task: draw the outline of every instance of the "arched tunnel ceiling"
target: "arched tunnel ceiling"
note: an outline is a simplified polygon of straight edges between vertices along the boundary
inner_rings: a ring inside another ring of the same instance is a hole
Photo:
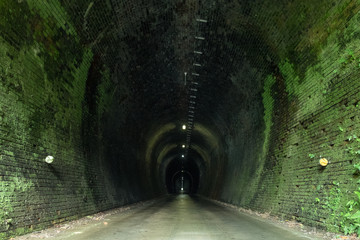
[[[283,19],[288,11],[304,7],[300,2],[288,3],[284,1],[240,1],[202,1],[188,0],[164,1],[122,1],[116,0],[75,2],[66,0],[63,5],[71,15],[76,28],[81,34],[81,39],[84,45],[93,49],[97,58],[101,59],[110,70],[113,84],[114,94],[119,100],[118,105],[126,105],[126,113],[113,104],[113,114],[126,115],[125,126],[129,132],[134,132],[145,142],[140,157],[145,161],[139,164],[147,177],[151,177],[153,173],[159,176],[166,167],[163,163],[175,158],[176,151],[179,155],[183,152],[178,146],[189,142],[187,151],[201,157],[201,166],[213,166],[214,171],[208,174],[218,174],[222,177],[221,170],[226,163],[226,139],[240,134],[244,140],[251,134],[256,138],[263,138],[262,132],[264,128],[262,95],[264,78],[268,73],[277,71],[275,62],[287,49],[277,37],[279,31],[291,31],[288,25],[296,24],[297,18],[290,16],[288,22],[284,23]],[[179,128],[188,122],[190,101],[193,101],[194,128],[191,133],[191,141],[186,141],[187,137]],[[291,47],[305,48],[306,43],[285,34],[282,38]],[[267,9],[269,15],[257,15]],[[267,19],[270,15],[273,19],[271,24]],[[195,90],[196,98],[191,98]],[[322,38],[309,43],[314,44]],[[318,11],[324,11],[319,5]],[[113,130],[109,127],[110,136]]]
[[[264,71],[268,65],[265,58],[270,54],[264,39],[264,35],[251,19],[249,2],[245,1],[241,4],[234,1],[225,2],[205,1],[130,1],[106,0],[108,1],[82,1],[76,4],[68,0],[64,6],[71,12],[76,13],[73,19],[83,36],[84,44],[92,46],[111,68],[114,86],[119,85],[119,89],[127,88],[131,97],[131,102],[136,108],[139,115],[132,117],[141,121],[144,129],[150,129],[152,122],[163,123],[185,121],[187,116],[190,81],[199,81],[196,111],[196,121],[203,122],[209,126],[215,126],[224,131],[228,130],[229,112],[241,109],[236,107],[248,96],[247,89],[252,87],[255,91],[262,84],[258,82],[241,81],[235,76],[242,65],[250,64],[258,66]],[[188,86],[184,86],[184,72],[188,72]],[[198,18],[207,19],[207,23],[197,22]],[[205,40],[197,40],[196,35],[205,38]],[[199,63],[202,67],[195,67],[193,63]],[[199,51],[204,54],[195,54],[194,51]],[[197,73],[198,77],[190,74]]]
[[[226,162],[224,155],[226,151],[225,138],[232,135],[239,123],[245,127],[253,124],[261,126],[260,117],[244,115],[238,119],[244,109],[254,108],[262,115],[261,94],[262,84],[257,77],[270,69],[272,55],[265,34],[252,18],[252,8],[257,6],[256,2],[250,4],[246,1],[197,1],[193,0],[161,1],[129,1],[107,0],[105,1],[82,1],[78,3],[66,0],[64,6],[68,12],[74,13],[73,21],[81,34],[84,44],[91,47],[110,69],[115,90],[122,104],[126,104],[129,110],[128,121],[145,138],[144,163],[140,164],[149,178],[154,179],[161,184],[167,164],[184,152],[179,146],[186,143],[186,159],[197,159],[197,164],[207,170],[209,175],[201,173],[203,178],[221,182],[212,175],[222,176],[221,170]],[[180,130],[181,125],[188,123],[189,100],[193,100],[194,129],[191,133],[191,140],[186,141],[186,134]],[[196,91],[196,99],[189,99],[194,87]]]

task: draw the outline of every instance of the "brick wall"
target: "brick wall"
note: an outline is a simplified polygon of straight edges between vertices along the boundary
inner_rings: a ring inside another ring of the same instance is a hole
[[[267,36],[267,41],[277,53],[268,55],[275,64],[272,70],[263,72],[262,81],[264,81],[263,96],[263,110],[264,115],[271,109],[271,117],[265,117],[259,144],[253,137],[245,134],[227,138],[229,149],[229,176],[224,185],[224,190],[219,199],[245,207],[267,212],[289,219],[296,219],[306,224],[321,227],[333,231],[348,231],[355,225],[355,221],[345,217],[346,213],[353,214],[358,210],[349,210],[349,200],[359,201],[354,191],[358,190],[358,176],[355,172],[354,164],[358,164],[360,160],[357,152],[360,147],[358,137],[360,124],[358,115],[360,98],[359,91],[360,84],[359,51],[359,7],[354,1],[342,1],[335,6],[324,2],[308,5],[299,0],[287,5],[257,4],[254,12],[250,15]],[[329,159],[328,167],[321,167],[319,163],[320,158]],[[249,154],[254,147],[261,151]],[[255,110],[248,110],[245,114],[250,114]],[[255,124],[251,124],[252,128],[256,130]],[[241,126],[239,133],[245,130]],[[266,131],[271,125],[271,132]],[[269,138],[268,146],[264,145]]]
[[[356,1],[339,1],[335,4],[324,1],[305,3],[299,0],[286,3],[270,1],[185,2],[101,1],[29,1],[3,1],[0,5],[0,185],[0,201],[3,205],[0,215],[0,236],[5,237],[30,231],[113,207],[155,196],[162,191],[156,168],[162,159],[147,159],[146,154],[150,132],[167,124],[179,124],[186,116],[187,107],[186,88],[183,82],[184,71],[190,70],[193,62],[201,63],[202,68],[196,68],[199,84],[195,126],[204,126],[204,132],[211,132],[217,150],[201,149],[213,166],[206,174],[208,182],[201,182],[202,194],[245,207],[299,220],[305,223],[337,231],[354,224],[343,216],[349,212],[346,203],[350,200],[356,200],[357,180],[353,165],[358,163],[359,89],[359,7]],[[206,146],[207,135],[194,138],[194,146]],[[167,137],[168,144],[178,144],[181,134]],[[319,166],[320,157],[326,157],[330,162],[326,169]],[[194,44],[194,33],[206,39],[200,44]],[[54,163],[49,165],[43,161],[47,155],[54,156]],[[197,16],[208,21],[199,27],[195,21]],[[202,51],[203,55],[194,57],[193,46]]]
[[[126,193],[125,189],[137,186],[125,184],[119,187],[118,181],[124,182],[127,177],[123,172],[111,172],[112,167],[104,163],[104,151],[101,140],[103,115],[107,113],[111,101],[109,72],[101,62],[97,61],[92,50],[83,44],[66,12],[57,1],[3,1],[0,5],[0,129],[0,200],[1,204],[0,217],[0,235],[1,239],[39,229],[141,199],[140,194],[135,197],[133,192]],[[54,156],[54,161],[51,165],[45,162],[46,156]],[[97,140],[85,142],[84,137]],[[90,80],[94,78],[98,79],[94,85]]]

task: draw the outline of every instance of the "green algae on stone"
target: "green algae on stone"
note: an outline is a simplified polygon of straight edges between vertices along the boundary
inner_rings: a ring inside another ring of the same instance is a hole
[[[115,91],[117,90],[116,86],[115,88],[112,87],[112,83],[110,77],[110,70],[106,67],[101,73],[102,77],[101,81],[97,87],[97,95],[98,117],[102,117],[105,112],[108,112],[114,97]]]
[[[264,91],[262,94],[262,100],[264,108],[264,120],[265,124],[264,137],[263,150],[262,150],[264,155],[266,155],[268,148],[271,130],[272,123],[272,117],[274,106],[274,99],[272,96],[272,92],[271,90],[276,81],[275,77],[271,75],[270,75],[265,79],[264,86]]]
[[[73,25],[72,24],[70,19],[65,9],[61,6],[61,2],[58,0],[36,1],[38,0],[30,0],[26,1],[29,6],[29,7],[32,12],[40,15],[42,19],[54,18],[55,20],[54,22],[58,28],[62,28],[67,34],[72,35],[76,37],[77,36],[76,31]]]

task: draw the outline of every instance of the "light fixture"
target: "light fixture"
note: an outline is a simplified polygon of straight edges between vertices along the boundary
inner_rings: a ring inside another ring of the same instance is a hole
[[[198,22],[207,23],[207,20],[198,18],[195,20]]]
[[[183,158],[186,156],[182,155],[180,156]]]
[[[185,130],[186,130],[186,125],[184,125],[186,124],[182,125],[182,129]]]
[[[49,155],[49,156],[46,157],[45,160],[46,163],[50,164],[54,161],[54,157]]]
[[[185,148],[185,145],[183,143],[182,148]]]
[[[186,80],[187,72],[184,72],[185,77],[184,79],[184,83],[186,86],[187,81]]]

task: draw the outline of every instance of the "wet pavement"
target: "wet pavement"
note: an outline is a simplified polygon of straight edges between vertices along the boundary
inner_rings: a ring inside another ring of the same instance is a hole
[[[59,231],[56,235],[46,239],[65,240],[118,240],[122,239],[131,240],[189,240],[237,239],[240,240],[294,240],[315,239],[295,230],[276,225],[267,220],[254,217],[228,208],[199,197],[191,197],[187,195],[179,195],[177,196],[168,196],[144,205],[138,206],[126,211],[112,215],[106,217],[100,221],[94,221],[82,226],[79,226]],[[29,240],[39,239],[39,236],[34,235],[21,238]]]

